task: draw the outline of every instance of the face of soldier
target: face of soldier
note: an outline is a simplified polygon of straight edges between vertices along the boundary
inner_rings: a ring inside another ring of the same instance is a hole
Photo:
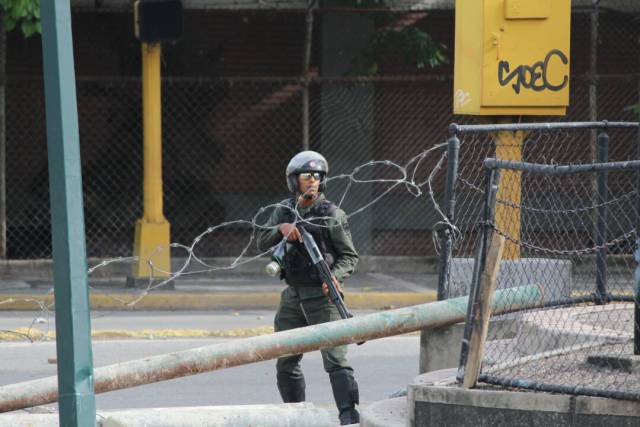
[[[298,176],[298,187],[300,192],[305,199],[314,199],[317,197],[320,184],[321,180],[321,174],[316,172],[308,172],[304,173],[300,173]]]

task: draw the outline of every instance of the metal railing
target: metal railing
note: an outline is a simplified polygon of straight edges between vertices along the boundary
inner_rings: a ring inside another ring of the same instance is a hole
[[[476,132],[598,129],[596,161],[582,164],[550,163],[545,164],[490,158],[483,162],[486,171],[483,188],[497,188],[492,197],[484,196],[483,215],[477,217],[479,249],[473,269],[468,275],[471,283],[470,299],[478,292],[479,276],[491,233],[498,233],[518,249],[520,256],[502,260],[497,281],[498,289],[538,282],[545,290],[545,308],[525,311],[495,318],[490,330],[480,380],[492,384],[546,391],[640,400],[640,375],[629,367],[631,356],[640,353],[639,296],[634,277],[635,263],[632,256],[638,247],[638,227],[640,223],[640,198],[638,191],[640,180],[640,160],[608,161],[609,135],[624,128],[637,132],[638,123],[603,123],[563,124],[456,127],[458,133]],[[517,201],[509,197],[516,193],[503,190],[520,186],[523,192]],[[470,336],[475,321],[467,317],[466,337]],[[504,218],[519,220],[521,226],[516,228]],[[452,257],[449,268],[461,267]],[[619,141],[611,137],[612,146]],[[462,361],[466,357],[463,346]]]
[[[516,149],[524,162],[547,164],[585,164],[609,161],[627,161],[640,158],[640,135],[638,122],[608,122],[535,123],[475,125],[451,125],[449,142],[448,171],[444,209],[455,228],[440,230],[440,270],[439,293],[443,298],[469,294],[471,280],[472,258],[475,254],[475,244],[478,234],[477,222],[481,220],[484,191],[484,180],[483,163],[486,158],[495,157],[497,148],[512,153]],[[519,228],[523,237],[535,237],[551,250],[562,250],[563,245],[590,244],[606,237],[605,230],[598,237],[584,233],[588,226],[585,222],[561,218],[564,229],[558,230],[555,225],[540,220],[541,215],[553,206],[548,206],[535,210],[521,209],[522,216],[518,221],[513,214],[520,211],[517,200],[503,198],[500,202],[502,216],[510,229]],[[598,181],[595,177],[590,182],[578,181],[569,176],[564,185],[580,185],[580,198],[594,197],[594,205],[602,205],[606,200],[596,201]],[[515,190],[519,198],[524,201],[550,189],[536,188],[535,182],[524,176]],[[617,249],[627,255],[619,257],[618,263],[623,264],[627,270],[631,268],[631,248]],[[596,263],[585,260],[576,266],[578,274],[588,275]],[[520,135],[519,146],[510,141],[509,135]],[[521,256],[530,256],[530,251],[536,248],[524,247]],[[600,179],[600,195],[605,198],[603,186],[608,184]],[[579,209],[579,200],[568,201],[575,209]],[[601,272],[606,268],[600,260]],[[603,253],[598,255],[602,261]],[[595,134],[600,131],[600,138]]]

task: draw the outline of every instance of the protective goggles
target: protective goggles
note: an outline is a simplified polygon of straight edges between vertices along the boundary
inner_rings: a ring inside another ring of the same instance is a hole
[[[311,179],[312,178],[318,181],[322,180],[323,176],[324,175],[320,172],[303,172],[298,175],[301,179],[307,181]]]

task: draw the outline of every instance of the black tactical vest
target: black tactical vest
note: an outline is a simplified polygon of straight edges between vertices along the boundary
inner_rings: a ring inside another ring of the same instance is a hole
[[[307,287],[321,287],[322,281],[305,248],[303,243],[297,242],[287,242],[284,258],[284,277],[287,283],[292,286]],[[307,222],[298,222],[296,226],[304,229],[312,235],[327,264],[331,268],[335,262],[335,251],[330,240],[328,227],[325,226],[330,223],[325,219],[308,220],[311,218],[321,218],[331,216],[337,210],[337,206],[333,203],[324,199],[323,201],[310,209],[303,217]],[[294,222],[294,213],[289,211],[289,222]],[[295,205],[295,201],[292,199],[287,202],[292,209]]]

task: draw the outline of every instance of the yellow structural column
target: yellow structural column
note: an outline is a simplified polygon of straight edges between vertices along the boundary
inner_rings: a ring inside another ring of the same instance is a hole
[[[134,256],[138,257],[133,269],[133,278],[168,277],[170,269],[170,226],[163,213],[162,149],[161,102],[161,43],[142,43],[142,88],[143,110],[143,217],[136,222],[134,244]]]
[[[508,202],[506,203],[496,203],[496,225],[501,232],[514,239],[519,240],[521,231],[521,212],[520,208],[522,191],[521,186],[521,172],[503,169],[501,173],[499,187],[497,195],[497,200]],[[509,131],[502,131],[494,135],[496,146],[496,157],[503,160],[522,161],[522,149],[525,136],[525,132],[519,131],[515,132]],[[507,239],[503,255],[503,259],[520,259],[520,247],[513,242]]]

